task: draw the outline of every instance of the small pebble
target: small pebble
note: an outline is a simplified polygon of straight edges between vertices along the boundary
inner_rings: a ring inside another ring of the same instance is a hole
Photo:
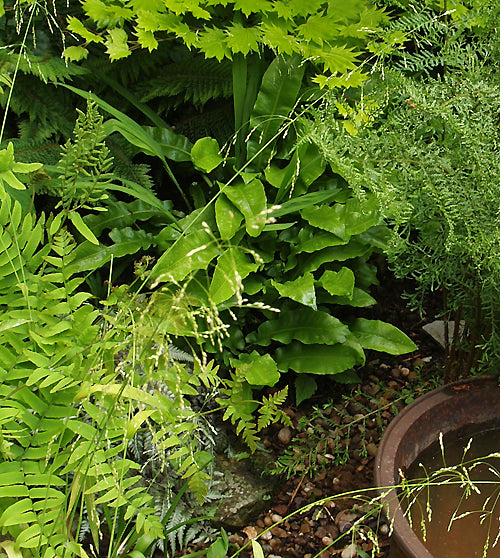
[[[269,531],[265,531],[267,532],[262,533],[260,537],[263,540],[269,541],[270,540],[273,538],[273,534]]]
[[[366,445],[366,450],[369,456],[372,457],[376,457],[377,453],[378,450],[377,445],[372,442],[371,442]]]
[[[292,434],[290,428],[286,427],[284,427],[279,430],[278,434],[278,438],[280,442],[284,445],[285,445],[289,444],[292,438]]]
[[[265,516],[264,520],[264,524],[267,526],[269,526],[273,524],[273,521],[271,517],[269,516]]]
[[[282,516],[276,513],[273,513],[270,518],[273,523],[278,523],[282,521]]]
[[[286,538],[288,534],[286,530],[276,526],[271,528],[271,532],[273,536],[280,538]]]
[[[311,527],[309,523],[306,521],[305,521],[301,524],[300,528],[300,532],[304,533],[308,533],[311,531]]]
[[[321,526],[316,530],[315,535],[317,538],[322,539],[326,536],[326,529],[323,527]]]
[[[380,535],[384,536],[388,535],[389,531],[389,527],[387,524],[383,524],[379,527],[379,531]]]
[[[397,379],[398,378],[401,376],[401,370],[398,368],[393,368],[391,371],[391,375],[392,377]]]
[[[358,556],[356,545],[354,543],[352,544],[351,544],[345,548],[344,549],[341,554],[341,558],[354,558]]]
[[[269,541],[269,544],[273,551],[275,551],[279,549],[281,547],[282,543],[281,539],[278,538],[274,539],[274,538]]]
[[[322,540],[322,544],[325,546],[329,546],[333,544],[334,541],[333,540],[330,536],[325,536],[320,540]]]

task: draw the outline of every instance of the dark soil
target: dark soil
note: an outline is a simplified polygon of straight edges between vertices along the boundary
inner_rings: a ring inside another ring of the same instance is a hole
[[[362,380],[361,386],[342,386],[326,378],[318,390],[319,395],[297,408],[290,403],[286,411],[293,423],[292,430],[276,424],[263,433],[263,442],[274,463],[285,463],[283,456],[288,455],[289,468],[283,472],[282,485],[266,510],[240,530],[229,533],[230,555],[239,550],[241,558],[252,557],[250,540],[257,537],[266,558],[311,558],[315,556],[348,558],[363,557],[387,557],[389,553],[388,527],[376,506],[365,504],[375,496],[373,477],[374,458],[385,427],[399,411],[414,398],[440,384],[444,357],[442,348],[421,329],[427,320],[408,310],[400,296],[405,286],[390,278],[375,295],[379,303],[366,317],[384,320],[397,326],[413,339],[419,349],[415,353],[398,357],[376,353],[367,356],[367,364],[357,372]],[[436,315],[430,311],[430,322]],[[340,496],[351,492],[351,497]]]

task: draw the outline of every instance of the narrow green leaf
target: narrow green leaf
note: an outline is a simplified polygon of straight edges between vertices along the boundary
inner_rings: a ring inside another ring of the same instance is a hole
[[[351,240],[348,244],[326,248],[301,259],[302,261],[300,269],[304,272],[312,272],[318,269],[323,264],[338,261],[344,261],[358,257],[364,256],[373,251],[371,247],[361,243]]]
[[[31,500],[27,498],[25,498],[14,503],[7,507],[0,517],[0,525],[4,527],[13,525],[17,525],[31,522],[36,520],[36,516],[33,510],[33,504]]]
[[[136,234],[128,236],[126,232],[116,237],[123,240],[116,244],[109,246],[100,245],[98,246],[85,242],[80,244],[74,252],[74,258],[72,262],[65,267],[67,274],[74,274],[86,271],[98,269],[102,267],[113,258],[119,258],[130,254],[134,254],[141,249],[148,249],[151,245],[151,236],[143,231],[135,231]]]
[[[72,211],[67,214],[69,218],[76,228],[84,238],[93,244],[98,245],[99,241],[98,240],[93,233],[89,228],[84,222],[80,214],[76,211]]]
[[[219,249],[216,243],[208,233],[201,229],[178,239],[174,244],[169,247],[159,259],[152,272],[152,276],[158,278],[161,276],[166,277],[172,277],[175,281],[180,281],[184,279],[193,271],[200,269],[205,269],[208,265],[219,253]]]
[[[412,340],[405,334],[393,325],[377,320],[370,320],[359,318],[352,324],[350,329],[364,348],[388,353],[394,355],[402,354],[414,351],[418,348]]]
[[[364,290],[355,286],[351,296],[334,296],[324,293],[319,292],[318,298],[321,303],[325,303],[343,305],[355,307],[368,307],[376,304],[376,300]]]
[[[299,374],[295,380],[295,397],[297,407],[302,402],[310,398],[316,392],[317,388],[317,383],[313,376],[305,374]]]
[[[252,546],[253,558],[264,558],[264,553],[261,545],[254,539],[252,539]]]
[[[305,345],[298,342],[293,342],[289,345],[285,347],[281,347],[276,350],[275,357],[278,364],[278,370],[285,371],[292,370],[298,373],[323,374],[333,375],[350,369],[355,366],[364,364],[365,358],[362,348],[356,341],[349,340],[341,344],[331,346],[317,345]]]
[[[252,134],[247,144],[247,160],[251,161],[251,165],[258,169],[264,169],[273,151],[273,145],[281,127],[295,106],[301,85],[305,67],[299,54],[290,57],[280,56],[275,58],[265,73],[250,120],[250,128]]]
[[[345,245],[347,241],[343,238],[329,232],[320,230],[305,226],[299,232],[298,239],[298,243],[295,249],[297,254],[302,252],[311,253],[317,252],[325,248],[342,245]]]
[[[346,191],[347,190],[336,185],[335,186],[327,190],[315,192],[311,192],[291,199],[284,202],[277,208],[272,211],[271,215],[274,217],[279,217],[299,212],[301,210],[316,205],[329,201],[338,201],[338,198],[343,196]]]
[[[0,332],[2,332],[16,328],[26,323],[28,323],[32,321],[28,319],[17,318],[19,319],[5,319],[7,320],[1,322],[0,325]]]
[[[326,313],[306,307],[302,307],[291,311],[281,311],[276,319],[272,319],[265,322],[260,326],[253,342],[260,345],[269,345],[273,339],[287,345],[294,339],[306,344],[319,344],[332,345],[344,342],[349,332],[348,327],[336,318]]]
[[[147,135],[160,145],[163,155],[170,160],[181,162],[182,161],[190,161],[192,145],[188,138],[180,134],[175,133],[171,128],[165,127],[151,127],[143,126],[142,128]]]

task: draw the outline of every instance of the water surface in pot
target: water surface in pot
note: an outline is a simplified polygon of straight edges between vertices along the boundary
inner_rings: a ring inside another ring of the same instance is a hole
[[[442,483],[422,489],[411,509],[412,527],[435,558],[500,558],[500,541],[494,546],[500,530],[500,453],[496,457],[489,457],[484,463],[475,465],[469,475],[477,484],[480,494],[473,491],[466,499],[465,487],[458,482],[459,478],[452,474],[453,482],[445,483],[444,479],[451,476],[443,471]],[[437,441],[420,455],[418,460],[406,473],[407,479],[421,479],[444,467],[456,466],[462,462],[467,463],[495,452],[500,452],[500,429],[496,428],[478,432],[462,431],[445,436],[443,441],[444,453],[444,464],[441,446]],[[463,451],[472,437],[470,448],[464,458]],[[428,506],[431,511],[430,521],[428,515]]]

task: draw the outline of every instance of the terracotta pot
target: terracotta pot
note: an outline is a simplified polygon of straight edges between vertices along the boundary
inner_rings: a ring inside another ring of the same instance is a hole
[[[418,458],[421,453],[438,439],[440,431],[443,435],[469,427],[475,430],[500,426],[500,389],[497,378],[489,377],[479,377],[453,383],[432,391],[421,397],[407,407],[391,422],[384,435],[380,444],[375,463],[375,479],[378,487],[394,487],[400,482],[399,471],[408,469]],[[394,521],[394,527],[391,551],[391,558],[441,558],[433,557],[410,527],[400,508],[396,488],[381,490],[387,494],[384,498],[389,519]]]

